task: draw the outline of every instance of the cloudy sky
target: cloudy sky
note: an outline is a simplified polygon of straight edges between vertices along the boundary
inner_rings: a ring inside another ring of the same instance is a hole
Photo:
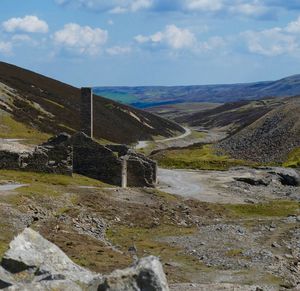
[[[1,0],[0,15],[0,59],[44,74],[77,86],[103,85],[178,85],[245,82],[276,79],[290,75],[300,73],[300,0],[108,0]]]

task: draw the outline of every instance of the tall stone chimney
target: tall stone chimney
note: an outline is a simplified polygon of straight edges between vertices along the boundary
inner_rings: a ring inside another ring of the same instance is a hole
[[[89,137],[93,138],[93,93],[91,88],[85,87],[86,88],[81,88],[81,131],[88,135]]]

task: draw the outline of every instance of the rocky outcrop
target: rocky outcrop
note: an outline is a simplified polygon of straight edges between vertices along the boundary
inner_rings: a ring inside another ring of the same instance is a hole
[[[275,168],[271,168],[273,169],[269,171],[270,174],[274,174],[277,175],[278,178],[282,185],[289,186],[300,186],[300,176],[298,172],[296,170],[292,169],[290,169],[277,167]]]
[[[131,267],[124,270],[117,270],[107,276],[94,273],[79,266],[72,262],[57,246],[43,238],[40,234],[27,227],[23,232],[16,237],[10,244],[9,249],[5,254],[1,263],[0,272],[0,289],[7,288],[7,290],[60,290],[119,291],[167,291],[169,290],[166,278],[161,264],[157,258],[152,256],[142,259]]]

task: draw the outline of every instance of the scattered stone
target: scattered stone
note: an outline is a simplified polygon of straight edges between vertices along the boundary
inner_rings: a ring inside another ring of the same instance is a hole
[[[240,177],[236,178],[233,178],[237,181],[246,183],[253,186],[267,186],[269,185],[271,181],[270,180],[254,177]]]
[[[275,248],[280,248],[280,246],[277,242],[273,242],[271,246]]]

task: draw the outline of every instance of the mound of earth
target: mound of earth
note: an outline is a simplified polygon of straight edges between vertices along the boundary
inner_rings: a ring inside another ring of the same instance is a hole
[[[80,129],[80,119],[78,118],[80,110],[80,91],[79,89],[63,83],[7,63],[0,62],[0,115],[8,114],[15,120],[46,133],[52,134],[56,134],[63,131],[71,134]],[[94,132],[95,138],[100,138],[114,142],[121,143],[131,143],[141,140],[148,140],[157,135],[168,137],[172,136],[176,132],[185,132],[180,126],[150,113],[135,109],[107,99],[99,96],[95,96],[94,101]]]
[[[286,101],[241,130],[232,135],[220,142],[218,146],[234,157],[249,160],[266,163],[275,162],[280,162],[284,161],[289,153],[296,148],[300,147],[300,97],[295,97],[284,100]]]

